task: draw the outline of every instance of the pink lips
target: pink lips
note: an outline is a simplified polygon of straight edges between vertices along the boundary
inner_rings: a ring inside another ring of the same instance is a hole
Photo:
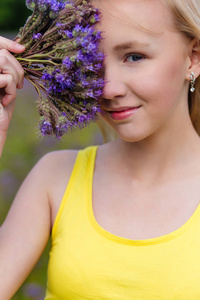
[[[141,106],[137,106],[139,107],[126,108],[122,108],[119,110],[111,111],[109,112],[111,116],[112,119],[115,120],[122,120],[126,119],[137,111]]]

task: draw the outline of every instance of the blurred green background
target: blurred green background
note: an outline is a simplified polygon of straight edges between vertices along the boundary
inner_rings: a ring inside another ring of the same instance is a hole
[[[9,129],[7,141],[3,153],[0,164],[0,223],[1,225],[20,185],[27,174],[36,162],[47,152],[62,149],[79,149],[92,144],[102,144],[102,139],[101,134],[96,124],[93,124],[86,128],[64,137],[59,141],[51,137],[41,138],[38,132],[38,122],[39,118],[34,101],[37,99],[37,95],[33,87],[26,81],[25,82],[23,90],[20,90],[17,97],[15,113]],[[23,26],[28,16],[31,12],[26,8],[24,0],[0,0],[0,35],[10,38],[14,38],[17,33],[19,28]],[[40,300],[44,299],[49,248],[50,248],[50,241],[43,255],[30,275],[22,287],[12,299],[17,300],[31,299],[34,300]]]
[[[25,4],[25,0],[0,0],[0,32],[7,31],[18,31],[19,28],[24,25],[24,23],[26,20],[31,11],[27,9]]]

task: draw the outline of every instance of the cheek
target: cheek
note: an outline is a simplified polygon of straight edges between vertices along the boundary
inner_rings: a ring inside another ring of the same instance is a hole
[[[183,88],[185,81],[185,77],[184,66],[183,61],[179,60],[180,61],[174,60],[160,62],[156,64],[152,65],[152,67],[142,72],[144,75],[137,76],[137,80],[132,81],[132,89],[139,98],[146,102],[158,102],[163,103],[163,106],[166,107],[172,102],[176,101],[178,99],[179,95]]]

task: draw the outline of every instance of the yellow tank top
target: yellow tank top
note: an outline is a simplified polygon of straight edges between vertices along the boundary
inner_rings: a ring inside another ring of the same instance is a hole
[[[79,152],[65,193],[58,212],[52,232],[52,246],[49,259],[47,288],[45,300],[158,300],[196,300],[200,299],[200,204],[188,221],[182,226],[173,232],[160,237],[143,240],[132,240],[114,235],[103,229],[97,222],[93,213],[92,202],[92,186],[94,165],[97,147],[93,146]]]

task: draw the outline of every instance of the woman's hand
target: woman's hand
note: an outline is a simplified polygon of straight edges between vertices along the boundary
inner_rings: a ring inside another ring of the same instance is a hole
[[[16,94],[17,88],[19,89],[23,87],[24,72],[23,69],[19,63],[10,52],[17,53],[21,53],[26,49],[21,45],[16,42],[10,40],[0,36],[0,157],[5,142],[8,128],[13,114]]]

